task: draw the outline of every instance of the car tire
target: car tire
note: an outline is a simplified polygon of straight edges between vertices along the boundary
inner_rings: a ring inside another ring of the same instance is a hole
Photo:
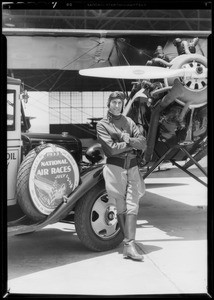
[[[35,148],[28,153],[22,162],[19,168],[17,178],[17,201],[20,207],[25,214],[31,219],[35,221],[43,221],[49,214],[53,212],[56,207],[63,201],[63,194],[62,192],[56,201],[55,196],[58,191],[58,186],[66,185],[66,195],[73,191],[79,183],[79,170],[77,165],[74,159],[68,151],[64,148],[60,146],[51,144],[45,144]],[[52,177],[56,175],[55,174],[50,178],[42,176],[36,179],[38,173],[38,169],[39,161],[39,157],[43,157],[44,161],[47,161],[43,154],[45,151],[46,155],[52,153],[57,150],[57,152],[63,151],[61,156],[64,154],[66,155],[65,159],[67,159],[66,163],[70,163],[70,159],[72,164],[68,165],[71,171],[65,175],[67,176],[66,180],[62,179],[59,185],[56,181],[60,179],[56,179]],[[48,201],[49,200],[47,193],[34,185],[35,180],[40,181],[40,185],[47,186],[49,189],[53,200],[50,204]],[[69,187],[68,181],[72,182],[71,178],[71,174],[73,177],[72,188]],[[37,191],[42,197],[38,196]],[[46,203],[43,199],[47,199]]]
[[[116,204],[109,201],[105,188],[104,181],[100,182],[94,187],[83,197],[78,201],[75,207],[75,216],[74,216],[76,231],[79,238],[85,247],[93,251],[105,251],[113,249],[119,245],[122,241],[124,237],[121,231],[118,223],[117,218]]]

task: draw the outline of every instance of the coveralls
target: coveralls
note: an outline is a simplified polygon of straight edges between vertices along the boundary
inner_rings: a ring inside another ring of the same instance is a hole
[[[104,167],[103,173],[107,192],[109,199],[115,199],[117,208],[117,214],[132,214],[137,215],[139,208],[139,201],[145,192],[145,186],[144,181],[138,169],[136,155],[136,149],[145,151],[146,145],[146,139],[140,133],[138,128],[132,119],[121,114],[117,116],[108,111],[107,116],[97,123],[97,132],[98,140],[101,144],[104,152],[107,158],[106,164]],[[129,133],[131,138],[129,144],[128,144],[122,140],[122,133],[124,132]]]

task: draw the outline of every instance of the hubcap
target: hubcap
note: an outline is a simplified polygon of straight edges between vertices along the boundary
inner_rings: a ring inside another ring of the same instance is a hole
[[[116,235],[118,233],[119,229],[117,219],[117,212],[116,205],[115,201],[109,201],[107,194],[103,195],[97,199],[92,208],[91,215],[91,224],[92,228],[96,234],[100,237],[104,239],[109,239]]]
[[[117,224],[117,211],[115,206],[114,205],[110,205],[106,210],[105,217],[106,224],[109,226],[111,226],[115,225],[116,222]]]

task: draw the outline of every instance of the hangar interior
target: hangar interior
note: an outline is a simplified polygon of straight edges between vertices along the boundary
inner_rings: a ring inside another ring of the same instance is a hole
[[[33,116],[31,122],[32,126],[30,130],[40,130],[52,133],[67,131],[80,137],[95,137],[90,121],[94,118],[101,118],[106,112],[106,101],[110,92],[116,90],[126,90],[128,94],[132,87],[132,80],[121,80],[102,78],[85,77],[78,74],[80,69],[122,65],[145,65],[148,60],[152,58],[158,45],[162,46],[171,61],[177,54],[176,49],[171,42],[178,37],[191,40],[195,36],[199,37],[198,52],[207,55],[207,41],[211,28],[211,9],[206,9],[160,10],[153,9],[149,10],[139,9],[50,9],[15,9],[6,1],[2,11],[2,31],[5,38],[5,53],[7,60],[7,75],[21,79],[30,97],[25,106],[28,115]],[[40,122],[46,123],[45,128],[39,128]]]
[[[208,270],[212,263],[208,263],[207,240],[211,231],[207,232],[209,217],[213,213],[208,204],[206,178],[207,156],[207,110],[206,79],[197,99],[196,108],[189,110],[186,122],[177,122],[181,111],[181,104],[177,103],[168,109],[163,123],[151,122],[152,133],[148,140],[147,164],[142,166],[141,173],[146,180],[146,191],[140,203],[136,234],[137,246],[146,259],[142,263],[122,258],[122,250],[121,246],[105,252],[89,251],[80,240],[79,231],[84,234],[82,240],[93,246],[98,242],[109,246],[115,233],[117,226],[114,202],[107,200],[105,187],[99,181],[103,163],[87,167],[84,163],[77,189],[64,199],[62,211],[57,209],[46,218],[36,224],[20,226],[23,231],[17,233],[16,220],[11,226],[16,236],[8,236],[7,257],[8,267],[6,275],[6,295],[28,294],[49,295],[85,295],[129,297],[138,297],[142,294],[148,297],[163,295],[167,297],[180,297],[210,295],[208,286],[213,287],[213,281]],[[191,40],[198,36],[197,52],[204,58],[199,61],[199,70],[205,70],[208,50],[208,38],[211,32],[211,10],[207,7],[195,9],[175,9],[182,1],[172,1],[173,9],[143,10],[127,9],[122,10],[110,9],[15,9],[9,4],[3,8],[2,20],[5,50],[7,64],[6,73],[10,76],[21,79],[30,98],[22,100],[26,115],[31,118],[31,132],[60,133],[64,131],[80,138],[84,147],[95,140],[95,132],[92,118],[102,117],[105,113],[108,94],[114,90],[125,90],[130,93],[133,81],[79,76],[79,70],[86,68],[98,68],[106,66],[133,65],[144,65],[153,57],[158,45],[162,46],[166,55],[171,59],[178,55],[177,50],[173,43],[174,38]],[[30,182],[43,196],[41,202],[42,208],[46,208],[45,204],[53,203],[55,191],[62,191],[67,181],[63,180],[65,172],[54,173],[49,176],[35,176],[51,171],[58,159],[58,166],[64,168],[61,159],[37,155],[37,151],[32,151],[34,156],[27,157],[19,169],[21,174],[16,181],[16,172],[8,172],[7,189],[15,201],[17,180],[25,197],[20,197],[28,208],[34,209],[35,203],[28,201]],[[149,110],[147,120],[154,115],[156,120],[161,119],[160,111],[151,110],[162,102],[158,100]],[[66,206],[70,218],[76,217],[82,222],[57,222],[64,215]],[[206,158],[201,162],[204,169],[191,166],[190,153],[199,162],[201,157]],[[8,169],[18,170],[18,164],[13,163],[13,148],[9,155]],[[73,199],[75,202],[74,213],[70,211]],[[180,149],[180,141],[184,142],[184,153]],[[161,140],[156,139],[159,128]],[[10,205],[17,215],[20,211]],[[174,135],[178,127],[178,138]],[[82,155],[79,147],[75,151]],[[164,165],[159,168],[163,157]],[[153,142],[158,140],[155,149]],[[150,102],[145,101],[143,108]],[[16,111],[11,104],[11,111]],[[26,144],[31,146],[28,138]],[[23,148],[21,142],[19,149]],[[183,164],[179,166],[180,159]],[[36,175],[30,177],[29,173]],[[65,140],[70,138],[65,135]]]

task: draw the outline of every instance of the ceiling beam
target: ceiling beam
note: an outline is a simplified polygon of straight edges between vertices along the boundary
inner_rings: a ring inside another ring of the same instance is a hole
[[[142,19],[142,16],[133,16],[129,17],[125,16],[117,17],[119,16],[102,16],[101,19],[104,20],[114,20],[119,21],[117,20],[130,21],[140,20],[143,21],[165,21],[163,22],[170,21],[198,21],[198,17],[151,17],[147,17]],[[87,16],[83,16],[65,15],[60,16],[40,15],[41,16],[35,15],[11,15],[10,17],[14,19],[26,19],[54,19],[52,18],[59,19],[60,19],[82,20],[86,18],[88,20],[93,20],[98,21],[96,20],[100,17]],[[210,22],[212,18],[208,17],[200,17],[200,22]]]
[[[212,32],[208,30],[204,31],[199,31],[195,30],[191,31],[187,30],[133,30],[107,30],[73,29],[52,29],[24,28],[6,28],[2,27],[2,33],[7,36],[65,36],[86,36],[91,37],[89,36],[108,37],[118,37],[130,35],[139,35],[162,36],[189,36],[208,37]]]

